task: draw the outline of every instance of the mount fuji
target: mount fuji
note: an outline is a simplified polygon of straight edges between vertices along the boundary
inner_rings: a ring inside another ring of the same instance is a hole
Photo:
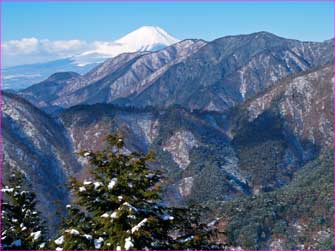
[[[85,51],[79,54],[73,55],[69,57],[52,61],[40,63],[14,66],[3,69],[3,89],[20,90],[28,87],[45,79],[55,72],[65,72],[72,71],[81,74],[85,73],[104,61],[109,58],[115,57],[123,53],[127,53],[141,51],[156,51],[180,41],[161,28],[156,26],[143,26],[112,42],[96,42]]]
[[[98,44],[97,48],[85,52],[80,54],[73,57],[74,62],[79,66],[83,66],[94,63],[101,62],[108,58],[115,57],[123,53],[127,53],[141,51],[153,51],[161,49],[165,47],[173,44],[179,41],[179,40],[173,37],[162,29],[156,26],[143,26],[129,33],[123,37],[115,41],[111,42],[103,42]]]

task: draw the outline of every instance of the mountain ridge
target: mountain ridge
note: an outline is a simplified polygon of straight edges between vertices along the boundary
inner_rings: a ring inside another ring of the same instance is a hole
[[[140,51],[153,51],[158,50],[177,42],[179,40],[173,37],[161,28],[154,26],[143,26],[112,42],[97,42],[94,44],[84,52],[64,58],[42,63],[20,65],[4,68],[3,73],[4,83],[3,85],[5,89],[23,89],[46,79],[50,75],[55,72],[62,71],[74,71],[83,74],[90,70],[98,64],[106,60],[107,58],[114,57],[122,53]]]
[[[33,190],[37,192],[38,207],[42,212],[48,224],[51,235],[55,231],[60,222],[60,218],[61,214],[57,214],[58,209],[64,212],[65,206],[70,200],[70,195],[66,186],[68,177],[72,175],[80,169],[80,166],[73,154],[72,145],[63,127],[59,122],[24,99],[14,94],[3,92],[1,93],[3,101],[2,110],[3,163],[3,180],[5,183],[12,171],[17,170],[24,173],[29,183],[31,183]]]
[[[221,37],[211,42],[205,42],[201,40],[184,40],[157,52],[151,52],[139,54],[130,53],[111,59],[96,67],[94,71],[99,72],[99,67],[105,67],[104,71],[109,71],[110,79],[103,79],[105,75],[98,76],[93,79],[87,79],[82,89],[74,80],[70,89],[66,88],[58,94],[59,98],[48,100],[51,106],[67,107],[78,104],[85,103],[92,104],[102,102],[136,106],[159,106],[164,107],[175,104],[181,105],[191,109],[215,110],[220,111],[226,110],[242,102],[248,97],[252,97],[263,90],[272,85],[282,78],[294,73],[304,71],[317,66],[331,62],[331,54],[327,53],[333,44],[328,42],[323,43],[303,42],[282,38],[268,32],[259,32],[245,35]],[[129,69],[118,67],[118,59],[126,55],[133,58],[138,57],[134,62],[129,61]],[[147,63],[158,58],[164,65],[158,68]],[[27,98],[34,95],[23,90],[22,94]],[[138,72],[133,70],[132,64],[137,65]],[[195,46],[182,46],[192,42]],[[171,52],[180,46],[176,54]],[[185,57],[178,55],[186,51]],[[92,91],[84,90],[90,87]],[[113,71],[120,72],[113,75]],[[107,62],[113,63],[108,66]],[[77,86],[73,91],[73,86]]]

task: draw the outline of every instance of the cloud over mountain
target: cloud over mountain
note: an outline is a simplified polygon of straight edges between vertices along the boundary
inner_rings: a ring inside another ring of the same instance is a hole
[[[74,39],[70,40],[59,40],[39,39],[34,37],[5,41],[2,46],[3,52],[3,62],[4,66],[12,66],[17,65],[39,63],[65,58],[73,57],[76,62],[80,65],[88,64],[93,62],[102,61],[107,58],[116,56],[122,53],[158,49],[175,43],[179,40],[170,35],[161,28],[153,26],[143,26],[136,30],[115,41],[95,41],[89,42],[87,41]]]
[[[49,61],[58,59],[60,58],[69,57],[82,52],[93,46],[93,45],[85,41],[77,40],[58,40],[40,39],[33,37],[29,38],[23,38],[19,40],[11,40],[3,42],[3,64],[6,66],[10,66],[24,64],[29,64]]]

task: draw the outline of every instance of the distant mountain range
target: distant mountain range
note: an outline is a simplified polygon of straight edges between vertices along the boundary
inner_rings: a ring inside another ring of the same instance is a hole
[[[175,43],[179,41],[179,40],[173,37],[161,28],[153,26],[143,26],[131,32],[123,37],[112,42],[105,42],[95,50],[89,50],[70,57],[44,63],[40,63],[28,65],[22,65],[5,68],[3,70],[3,89],[20,90],[37,83],[45,79],[52,74],[56,72],[60,72],[73,71],[82,74],[87,72],[95,66],[109,58],[114,57],[120,54],[128,52],[147,51],[155,51]]]
[[[122,54],[106,61],[86,74],[82,75],[76,75],[65,73],[59,73],[40,83],[32,86],[20,92],[20,94],[42,109],[61,109],[80,104],[111,103],[120,105],[141,107],[152,106],[165,108],[175,104],[180,105],[191,110],[224,111],[256,95],[288,75],[305,71],[314,67],[332,62],[331,50],[333,46],[333,41],[327,41],[322,43],[304,42],[282,38],[266,32],[260,32],[247,35],[231,36],[220,38],[208,43],[202,40],[184,40],[156,52],[139,52]],[[67,80],[66,76],[70,76]]]

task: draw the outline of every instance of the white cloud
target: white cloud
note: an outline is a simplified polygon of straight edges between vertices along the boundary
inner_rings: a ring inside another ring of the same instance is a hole
[[[86,41],[76,40],[56,40],[54,41],[46,39],[38,39],[33,37],[31,38],[23,38],[19,40],[12,40],[6,41],[2,44],[3,56],[3,66],[9,66],[36,63],[40,62],[44,62],[72,56],[93,48],[93,43],[87,43]]]
[[[23,38],[19,40],[12,40],[6,41],[2,44],[3,60],[3,64],[5,67],[25,64],[29,64],[45,62],[63,58],[75,56],[79,61],[82,57],[89,61],[91,59],[86,57],[90,54],[94,62],[94,55],[105,55],[106,57],[110,57],[129,51],[125,48],[121,45],[115,42],[99,41],[88,42],[80,40],[60,40],[38,39],[33,37],[31,38]],[[135,50],[128,50],[131,51]]]
[[[77,51],[81,51],[84,49],[86,49],[88,44],[84,41],[76,40],[66,40],[52,41],[45,39],[40,41],[41,47],[46,51],[50,53],[55,53],[55,52],[60,54],[65,53]]]
[[[29,54],[34,52],[37,51],[38,43],[39,43],[38,39],[34,38],[24,38],[20,40],[11,40],[4,43],[3,46],[4,53],[7,53],[8,55],[23,54]]]
[[[55,40],[31,38],[23,38],[19,40],[12,40],[6,41],[2,44],[3,66],[10,66],[36,63],[40,63],[73,56],[76,63],[80,65],[88,64],[93,62],[96,63],[106,58],[113,57],[125,52],[131,52],[148,50],[152,50],[158,45],[170,45],[178,41],[178,39],[174,38],[159,27],[151,26],[143,26],[119,39],[115,41],[96,41],[90,42],[79,40]]]
[[[3,60],[3,64],[5,67],[25,64],[29,64],[45,62],[63,58],[75,56],[75,60],[80,62],[84,65],[87,63],[95,62],[95,57],[112,57],[124,52],[132,52],[136,50],[115,42],[99,41],[88,42],[80,40],[57,40],[53,41],[48,39],[38,39],[33,37],[31,38],[23,38],[19,40],[12,40],[6,41],[2,44]]]

